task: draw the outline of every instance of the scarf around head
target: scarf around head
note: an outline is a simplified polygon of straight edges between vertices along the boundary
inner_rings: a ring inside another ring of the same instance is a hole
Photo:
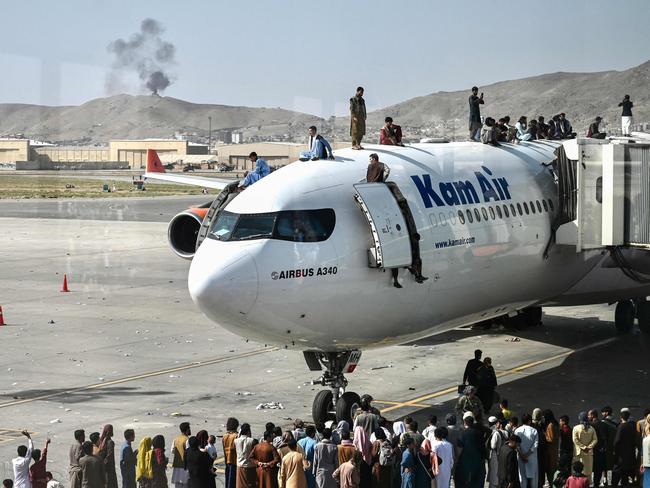
[[[106,444],[113,434],[113,426],[110,424],[108,424],[104,426],[100,437],[99,450],[102,451],[106,448]]]
[[[141,441],[138,449],[136,469],[136,480],[139,480],[143,478],[149,479],[153,479],[152,458],[152,441],[151,437],[144,437]]]

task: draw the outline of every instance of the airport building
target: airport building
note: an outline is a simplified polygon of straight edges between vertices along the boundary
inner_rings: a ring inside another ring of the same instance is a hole
[[[144,169],[146,165],[146,154],[148,149],[155,149],[165,162],[194,162],[198,156],[205,155],[205,160],[212,159],[208,155],[208,146],[204,144],[197,144],[186,141],[165,139],[127,140],[120,140],[110,141],[108,146],[57,146],[52,144],[40,143],[26,139],[0,139],[0,163],[16,163],[17,169],[37,170],[45,169]]]

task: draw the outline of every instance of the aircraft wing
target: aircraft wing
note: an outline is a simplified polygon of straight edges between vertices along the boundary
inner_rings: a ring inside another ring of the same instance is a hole
[[[234,182],[235,180],[194,176],[154,172],[153,173],[145,172],[144,177],[146,179],[153,179],[181,184],[197,186],[214,189],[222,189],[229,184]]]
[[[236,180],[231,179],[217,178],[212,178],[175,174],[166,173],[165,169],[160,160],[156,151],[148,148],[147,153],[147,164],[146,171],[144,175],[145,179],[153,179],[175,183],[197,186],[214,189],[222,189]]]

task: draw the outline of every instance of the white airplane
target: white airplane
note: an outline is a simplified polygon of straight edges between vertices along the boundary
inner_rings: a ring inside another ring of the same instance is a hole
[[[180,256],[192,259],[188,279],[189,292],[194,302],[208,318],[236,334],[261,343],[302,350],[310,371],[324,371],[316,383],[330,388],[317,393],[312,410],[314,422],[328,418],[349,419],[359,401],[359,395],[346,389],[345,375],[354,371],[363,350],[405,343],[460,326],[497,319],[532,325],[540,323],[543,305],[579,305],[617,302],[616,327],[621,331],[630,330],[636,316],[643,331],[650,329],[650,307],[644,298],[650,294],[650,284],[636,282],[614,264],[603,248],[576,252],[575,246],[551,244],[552,229],[563,209],[553,165],[562,142],[538,141],[497,147],[476,143],[416,144],[405,147],[367,145],[365,150],[338,149],[334,161],[295,162],[279,169],[239,193],[231,193],[237,182],[166,174],[152,152],[146,176],[220,189],[231,183],[212,203],[180,213],[170,222],[169,239],[173,250]],[[370,153],[376,153],[391,170],[388,183],[364,183]],[[397,269],[399,289],[394,285],[393,269]]]

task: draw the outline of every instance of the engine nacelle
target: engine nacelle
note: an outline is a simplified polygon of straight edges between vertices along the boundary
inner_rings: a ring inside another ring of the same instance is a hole
[[[171,248],[175,254],[185,259],[192,259],[195,253],[197,240],[202,223],[209,208],[191,208],[174,216],[170,222],[168,228],[168,240]]]

